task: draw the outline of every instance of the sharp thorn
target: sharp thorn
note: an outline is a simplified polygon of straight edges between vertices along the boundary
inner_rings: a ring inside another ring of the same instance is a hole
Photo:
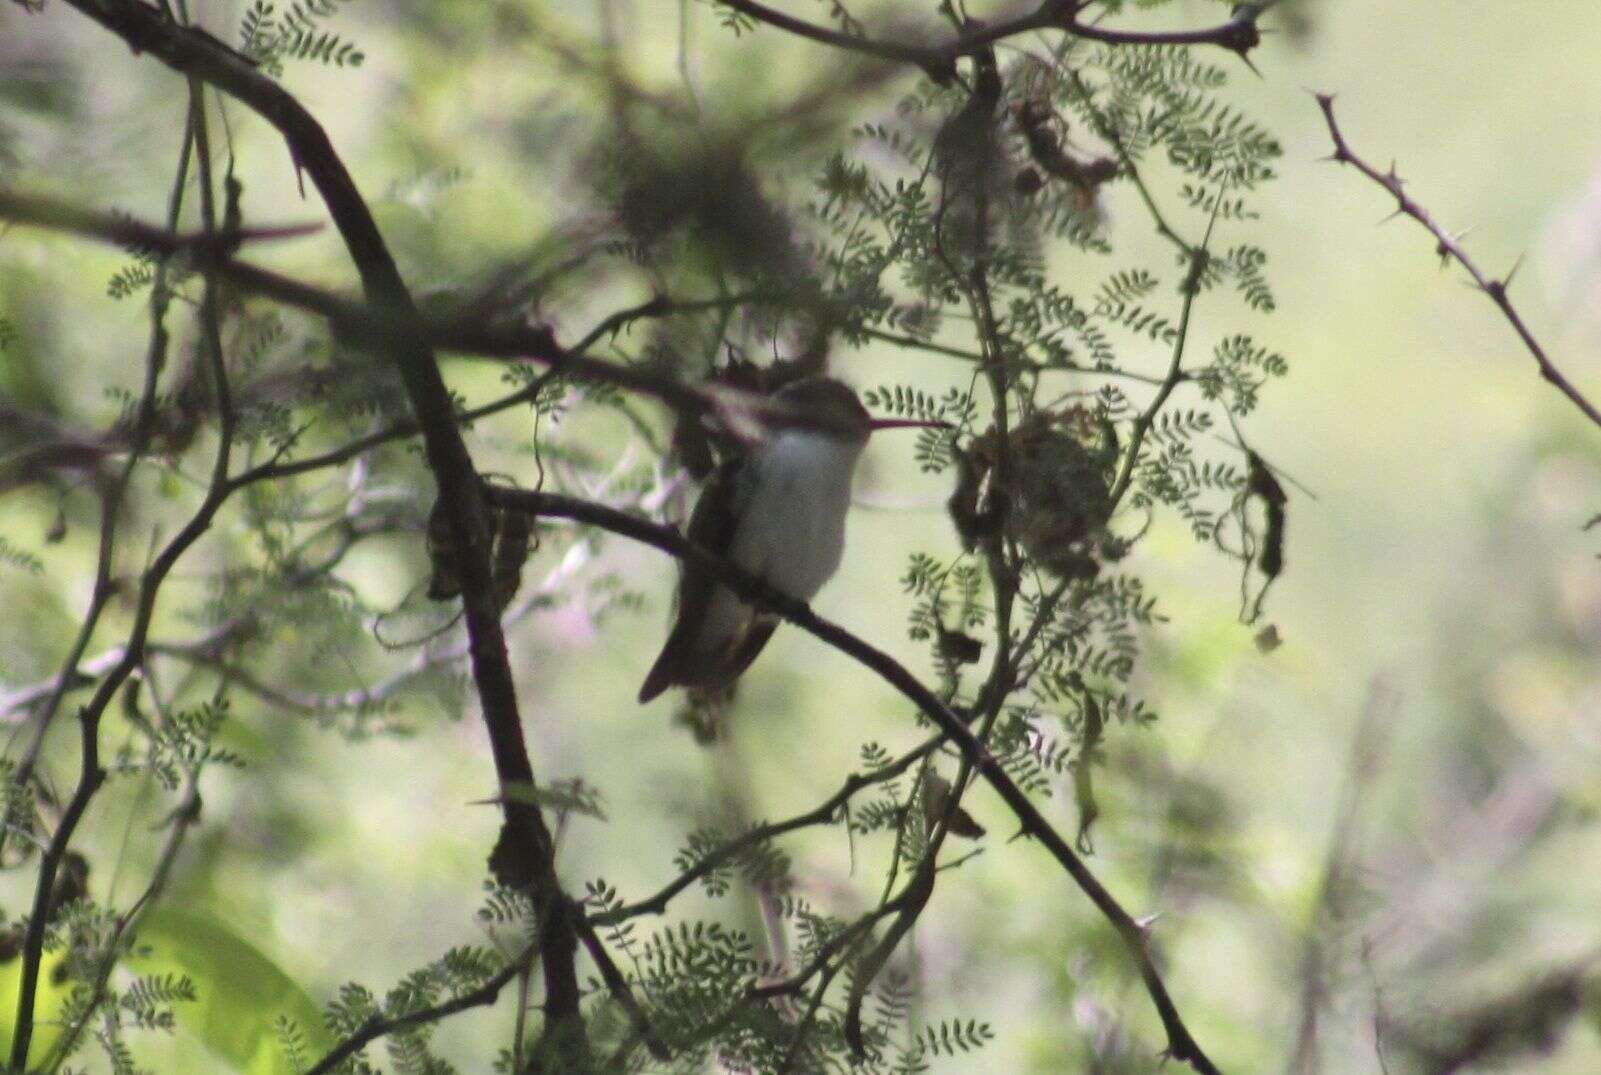
[[[1513,266],[1506,275],[1502,283],[1503,290],[1510,287],[1515,277],[1524,263],[1526,255],[1520,254]]]

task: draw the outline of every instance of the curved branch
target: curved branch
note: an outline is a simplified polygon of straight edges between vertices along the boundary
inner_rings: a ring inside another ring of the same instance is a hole
[[[713,298],[681,299],[660,295],[608,315],[571,347],[560,346],[548,326],[486,321],[482,316],[459,319],[397,321],[393,311],[377,303],[362,303],[234,258],[217,244],[195,243],[187,236],[124,216],[95,212],[51,199],[0,189],[0,219],[109,242],[130,243],[164,254],[183,254],[195,265],[242,291],[328,319],[334,332],[381,347],[422,346],[460,354],[526,360],[543,365],[547,372],[602,382],[659,401],[684,417],[733,410],[758,412],[773,405],[769,397],[724,386],[698,387],[650,370],[595,358],[586,353],[596,342],[638,320],[707,311],[748,304],[781,304],[791,300],[781,292],[763,291]],[[266,479],[286,477],[340,463],[380,444],[424,431],[418,418],[406,418],[319,456],[286,462],[273,458],[231,479],[235,488]],[[513,393],[456,416],[462,425],[534,399],[543,383],[537,381]],[[1045,368],[1147,380],[1138,374],[1060,364]],[[864,329],[864,334],[907,346],[909,339]],[[921,348],[959,357],[971,357],[954,349],[918,343]]]
[[[965,53],[961,48],[961,38],[943,46],[924,46],[894,42],[850,34],[803,20],[754,0],[716,0],[720,4],[747,17],[820,44],[882,60],[920,66],[936,81],[945,82],[954,76],[954,60]],[[1011,34],[1049,26],[1064,5],[1058,0],[1047,0],[1037,12],[1009,24]],[[1042,20],[1040,15],[1048,10],[1052,18]]]
[[[1487,295],[1499,309],[1537,363],[1540,375],[1571,401],[1593,423],[1601,427],[1601,413],[1552,362],[1509,298],[1508,289],[1516,267],[1502,280],[1493,279],[1483,272],[1464,250],[1458,237],[1445,230],[1426,209],[1405,192],[1403,181],[1392,168],[1384,173],[1351,151],[1335,119],[1332,94],[1320,93],[1314,95],[1323,113],[1334,147],[1330,159],[1337,163],[1350,165],[1388,192],[1397,202],[1396,214],[1413,218],[1436,239],[1436,251],[1444,262],[1454,260],[1464,268],[1472,278],[1475,288]]]
[[[170,344],[165,320],[170,298],[167,261],[163,258],[156,266],[150,301],[151,330],[146,354],[144,383],[127,457],[117,478],[103,493],[95,580],[88,611],[45,705],[38,714],[34,734],[13,777],[19,787],[29,782],[50,726],[69,688],[75,686],[75,673],[102,614],[115,592],[110,580],[121,506],[131,484],[136,466],[149,443],[156,412],[161,374]],[[87,706],[80,710],[81,766],[77,787],[41,857],[35,886],[34,911],[25,930],[11,1053],[11,1067],[22,1071],[28,1059],[47,911],[54,892],[56,874],[77,825],[103,780],[98,753],[98,734],[101,707]],[[168,201],[168,222],[174,228],[178,223],[195,143],[194,110],[191,103],[176,174]],[[138,618],[127,645],[109,669],[107,681],[115,685],[130,674],[138,659],[130,652],[143,640]],[[160,577],[147,572],[139,588],[140,613],[153,603]],[[205,505],[190,524],[199,523],[195,536],[204,529]],[[187,526],[167,549],[182,548],[177,543],[190,531]],[[226,466],[227,445],[218,453],[222,466]],[[0,828],[0,845],[6,833]]]
[[[1139,971],[1163,1024],[1171,1057],[1188,1063],[1204,1075],[1218,1070],[1191,1035],[1158,973],[1143,929],[1110,893],[956,713],[892,656],[829,620],[817,615],[807,604],[777,590],[758,577],[688,541],[674,529],[623,511],[564,495],[486,485],[486,500],[503,508],[525,511],[535,515],[569,518],[645,543],[703,570],[744,599],[765,608],[869,668],[918,707],[1002,798],[1019,822],[1021,833],[1037,838],[1118,933]]]
[[[440,1004],[393,1018],[371,1017],[354,1033],[340,1042],[307,1071],[304,1075],[329,1075],[371,1043],[383,1037],[416,1027],[427,1025],[474,1008],[491,1006],[497,1001],[501,990],[522,972],[531,968],[540,948],[537,940],[478,987]],[[650,1030],[644,1016],[622,976],[586,925],[580,925],[580,934],[601,967],[606,983],[635,1024],[638,1032],[658,1059],[666,1059],[666,1051]]]

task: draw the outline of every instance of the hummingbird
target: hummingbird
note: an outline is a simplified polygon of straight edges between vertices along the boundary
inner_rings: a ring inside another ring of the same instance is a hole
[[[855,470],[872,431],[889,428],[943,426],[935,420],[873,418],[850,387],[832,378],[817,376],[798,380],[772,394],[773,408],[760,415],[764,436],[753,448],[726,459],[709,477],[688,523],[687,538],[707,551],[726,558],[792,597],[808,603],[837,569],[843,555],[846,519]],[[759,655],[780,619],[745,602],[703,570],[687,564],[681,569],[674,626],[638,694],[644,704],[672,686],[713,689],[731,684]]]

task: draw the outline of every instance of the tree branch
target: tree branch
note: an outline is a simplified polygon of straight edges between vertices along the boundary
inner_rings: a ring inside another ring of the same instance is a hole
[[[177,560],[206,532],[227,495],[225,476],[230,445],[226,437],[220,439],[212,481],[202,502],[188,522],[164,548],[142,575],[133,623],[121,660],[101,679],[90,701],[80,710],[81,752],[79,782],[41,859],[33,907],[24,941],[17,1016],[11,1056],[12,1069],[24,1071],[32,1033],[32,1017],[50,896],[53,890],[55,875],[79,823],[107,775],[100,763],[98,734],[101,717],[123,683],[142,660],[160,589]],[[130,471],[138,456],[129,458]]]
[[[1227,22],[1204,29],[1157,32],[1122,31],[1079,21],[1078,12],[1085,5],[1079,0],[1043,0],[1034,11],[986,25],[975,23],[970,28],[940,45],[917,45],[849,33],[803,20],[754,0],[718,0],[721,5],[747,17],[820,44],[890,62],[909,64],[922,68],[936,82],[947,82],[954,76],[956,60],[979,53],[1008,38],[1030,32],[1055,29],[1076,37],[1116,45],[1216,45],[1244,57],[1261,42],[1256,23],[1265,5],[1241,4]]]
[[[1070,20],[1066,28],[1074,36],[1113,45],[1160,46],[1211,45],[1223,48],[1246,58],[1249,52],[1260,44],[1261,36],[1256,22],[1270,4],[1239,3],[1228,21],[1211,27],[1192,30],[1146,32],[1119,30],[1081,22],[1076,16]]]
[[[312,223],[232,229],[220,228],[195,232],[174,231],[176,220],[166,229],[119,214],[101,214],[44,196],[30,196],[13,191],[0,192],[3,215],[14,222],[54,230],[94,236],[123,246],[144,249],[165,256],[186,255],[207,266],[224,260],[243,243],[293,239],[322,231],[323,224]]]
[[[647,544],[703,570],[744,599],[765,608],[869,668],[917,706],[928,717],[996,791],[1018,819],[1022,833],[1037,839],[1113,926],[1137,966],[1166,1031],[1170,1056],[1188,1063],[1204,1075],[1218,1071],[1188,1030],[1158,973],[1143,929],[1107,890],[958,715],[893,657],[852,633],[814,613],[806,603],[778,591],[754,575],[688,541],[674,529],[619,510],[564,495],[487,485],[484,490],[490,503],[536,515],[573,519]]]
[[[40,859],[31,916],[24,936],[10,1063],[13,1070],[24,1071],[31,1044],[34,1008],[45,931],[56,875],[78,823],[104,778],[98,755],[99,716],[115,690],[139,662],[135,651],[142,641],[161,576],[154,573],[161,564],[159,557],[142,579],[134,629],[92,703],[80,710],[81,764],[77,786]],[[167,286],[168,267],[164,258],[155,268],[150,305],[151,330],[146,353],[144,383],[127,459],[118,477],[103,495],[95,582],[88,611],[43,709],[39,712],[33,736],[13,778],[18,787],[27,785],[44,744],[45,738],[107,604],[114,595],[112,571],[118,521],[136,467],[148,443],[156,412],[160,375],[166,362],[169,339],[165,321],[170,295]],[[168,223],[176,228],[188,177],[195,132],[191,107],[168,205]],[[207,503],[163,553],[182,550],[179,541],[192,541],[207,527]],[[218,454],[226,462],[226,445]],[[6,830],[0,826],[0,842]]]
[[[1414,219],[1436,239],[1436,250],[1443,261],[1454,260],[1466,270],[1477,289],[1486,294],[1500,310],[1537,363],[1540,375],[1571,401],[1593,423],[1601,427],[1601,413],[1568,379],[1553,363],[1509,298],[1508,289],[1516,267],[1503,280],[1492,279],[1479,268],[1462,247],[1459,238],[1444,229],[1425,208],[1405,192],[1403,181],[1392,168],[1383,173],[1355,153],[1346,141],[1335,119],[1333,94],[1319,93],[1315,97],[1325,119],[1334,147],[1330,159],[1337,163],[1351,165],[1397,200],[1397,213]]]
[[[168,259],[159,258],[154,268],[149,306],[150,330],[145,359],[145,379],[128,449],[130,454],[117,478],[101,491],[101,517],[96,572],[89,607],[52,689],[47,694],[32,735],[13,777],[18,786],[25,786],[31,777],[50,727],[94,633],[107,602],[113,597],[111,573],[119,517],[135,464],[144,451],[156,413],[160,372],[166,363],[169,340],[165,319],[170,302]],[[189,175],[194,135],[192,112],[187,119],[167,208],[168,231],[178,226]],[[5,842],[8,827],[0,826],[0,850]],[[9,704],[0,707],[0,715],[11,710]]]
[[[184,764],[185,774],[178,803],[169,815],[169,832],[146,886],[125,912],[117,916],[110,936],[105,943],[90,985],[90,999],[66,1025],[38,1071],[46,1073],[55,1073],[74,1051],[81,1036],[106,998],[111,977],[120,959],[125,953],[125,942],[131,935],[130,930],[159,899],[164,892],[179,853],[191,829],[200,819],[202,807],[199,786],[202,764]],[[170,723],[153,681],[146,679],[153,706],[164,725]],[[217,698],[221,697],[225,681],[219,683]]]
[[[453,406],[409,291],[356,184],[319,123],[293,96],[238,54],[205,32],[179,25],[140,0],[66,0],[138,51],[149,53],[179,73],[229,94],[267,120],[285,139],[296,164],[308,174],[321,195],[360,276],[368,303],[387,313],[392,328],[383,341],[401,379],[421,431],[457,557],[475,681],[501,788],[531,784],[535,781],[523,734],[489,561],[489,536],[474,465],[456,423]],[[547,991],[546,1033],[582,1031],[573,934],[555,872],[554,840],[537,806],[503,796],[505,827],[491,864],[551,908],[540,943]]]
[[[1184,374],[1182,364],[1194,302],[1199,289],[1191,287],[1187,290],[1182,303],[1179,328],[1172,351],[1169,370],[1152,401],[1137,417],[1129,441],[1124,460],[1108,494],[1109,503],[1114,507],[1120,502],[1132,483],[1145,439],[1162,408]],[[1208,256],[1204,245],[1192,253],[1191,258],[1198,263]]]
[[[402,310],[368,287],[365,304],[230,257],[226,244],[180,234],[123,216],[89,211],[52,199],[0,190],[0,219],[115,243],[137,245],[165,255],[184,254],[196,265],[237,288],[328,319],[336,332],[388,350],[421,348],[494,357],[527,358],[564,373],[603,381],[659,400],[683,413],[700,413],[716,405],[711,397],[668,377],[586,356],[583,346],[564,350],[546,326],[489,322],[480,315],[458,321],[428,322],[409,304]],[[632,320],[679,308],[664,297],[613,315],[587,337],[585,345]]]

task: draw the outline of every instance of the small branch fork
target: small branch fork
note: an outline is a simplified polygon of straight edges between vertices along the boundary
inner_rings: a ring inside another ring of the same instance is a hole
[[[592,915],[589,921],[600,926],[611,925],[646,914],[664,914],[670,901],[698,880],[724,864],[734,861],[746,850],[768,843],[779,836],[805,828],[830,823],[850,800],[866,788],[892,780],[937,749],[944,741],[943,736],[935,736],[888,764],[865,773],[852,773],[843,783],[837,792],[814,809],[782,821],[758,826],[726,842],[699,859],[651,897]]]
[[[1337,163],[1352,166],[1395,198],[1397,203],[1396,215],[1405,215],[1415,220],[1436,239],[1437,251],[1442,259],[1455,260],[1470,276],[1476,289],[1483,292],[1500,310],[1537,363],[1540,375],[1566,397],[1594,424],[1601,427],[1601,412],[1568,379],[1553,363],[1509,298],[1508,291],[1516,267],[1503,279],[1494,279],[1482,271],[1461,246],[1460,239],[1441,226],[1428,210],[1407,194],[1393,164],[1388,171],[1381,171],[1356,154],[1350,147],[1337,123],[1334,112],[1334,94],[1318,93],[1315,97],[1325,119],[1334,147],[1329,159]]]

